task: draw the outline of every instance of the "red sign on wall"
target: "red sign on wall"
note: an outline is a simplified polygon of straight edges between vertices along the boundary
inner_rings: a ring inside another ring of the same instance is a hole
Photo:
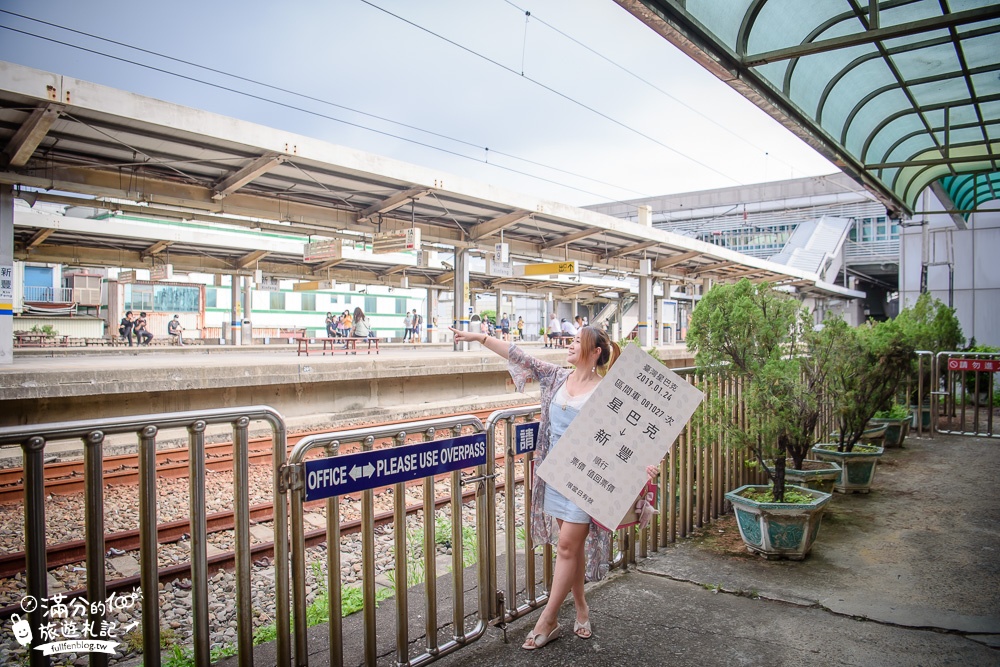
[[[953,358],[948,360],[948,369],[951,371],[991,372],[1000,372],[1000,360],[990,359],[992,360],[978,359],[961,359]]]

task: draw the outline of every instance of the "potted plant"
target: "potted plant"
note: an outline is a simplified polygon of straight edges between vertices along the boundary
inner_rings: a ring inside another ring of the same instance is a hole
[[[905,405],[893,402],[889,409],[877,411],[871,420],[870,424],[885,426],[884,447],[888,448],[901,447],[909,430],[910,418],[910,412]]]
[[[869,422],[882,407],[890,404],[902,379],[909,372],[913,351],[912,345],[900,326],[894,320],[871,322],[857,328],[850,327],[840,319],[828,321],[823,332],[836,350],[828,378],[828,389],[834,408],[834,417],[838,430],[836,443],[819,443],[812,448],[817,459],[838,462],[843,469],[835,486],[836,491],[868,493],[874,478],[875,467],[885,448],[872,444],[859,444],[869,427]]]
[[[966,340],[954,309],[948,307],[940,300],[932,297],[929,293],[922,293],[913,305],[902,309],[895,321],[916,350],[930,352],[935,360],[937,352],[959,350],[964,346]],[[916,382],[910,393],[911,408],[914,412],[913,427],[920,423],[924,429],[930,427],[930,403],[931,391],[935,389],[932,385],[933,362],[924,366],[918,375],[918,363],[915,358],[911,363]],[[938,368],[939,376],[944,372],[945,368]]]
[[[732,398],[710,392],[702,407],[704,420],[700,432],[704,440],[723,436],[730,445],[744,448],[767,475],[771,485],[748,485],[725,494],[734,508],[740,532],[749,550],[772,558],[804,559],[812,545],[830,494],[786,483],[788,478],[787,460],[791,457],[793,468],[800,469],[813,441],[822,403],[822,389],[833,350],[818,346],[823,341],[813,329],[810,318],[789,295],[773,290],[767,283],[755,284],[745,279],[734,285],[717,285],[704,296],[693,312],[686,342],[703,373],[732,373],[743,382],[747,419],[742,422],[733,419]],[[798,356],[799,352],[813,352],[807,356]]]

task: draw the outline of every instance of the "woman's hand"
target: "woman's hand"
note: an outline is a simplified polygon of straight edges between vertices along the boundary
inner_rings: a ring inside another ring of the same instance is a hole
[[[646,471],[651,481],[655,481],[655,480],[659,473],[659,468],[654,465],[650,465],[646,467]]]
[[[452,327],[448,327],[451,332],[453,333],[455,342],[484,342],[486,335],[481,333],[461,330]]]

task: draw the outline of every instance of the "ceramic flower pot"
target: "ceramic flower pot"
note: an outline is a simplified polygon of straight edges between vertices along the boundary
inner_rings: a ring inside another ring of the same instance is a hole
[[[834,486],[835,490],[841,493],[869,493],[874,476],[878,460],[884,452],[884,448],[877,446],[866,446],[859,450],[859,446],[855,446],[855,450],[851,452],[836,452],[837,445],[820,443],[814,446],[811,451],[818,460],[835,462],[841,466],[842,470]]]
[[[786,483],[808,488],[826,493],[832,493],[836,482],[841,472],[839,463],[813,460],[804,460],[802,470],[786,466],[785,473]],[[772,467],[773,463],[769,462],[767,466]],[[791,465],[790,458],[787,464]]]
[[[869,425],[885,425],[886,427],[883,445],[886,448],[890,448],[901,447],[908,431],[908,419],[904,417],[900,419],[876,418],[869,420]]]
[[[787,485],[785,489],[793,489],[812,497],[813,501],[809,503],[761,503],[742,496],[749,490],[761,491],[770,488],[765,485],[746,485],[724,495],[732,503],[741,535],[749,551],[759,554],[769,559],[803,560],[809,552],[817,536],[826,505],[831,498],[831,494],[802,487]]]

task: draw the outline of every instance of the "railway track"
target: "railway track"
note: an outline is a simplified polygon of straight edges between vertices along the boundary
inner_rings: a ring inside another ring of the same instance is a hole
[[[49,463],[45,468],[45,493],[71,494],[84,492],[83,461]],[[104,458],[104,484],[138,484],[138,454],[127,454]],[[47,569],[83,562],[86,555],[86,544],[83,539],[47,546]],[[187,448],[157,450],[157,477],[184,477],[189,473]],[[0,470],[0,494],[0,502],[18,502],[23,500],[22,469]],[[206,444],[206,467],[212,470],[223,471],[232,469],[232,443]],[[139,548],[140,541],[139,529],[106,535],[105,550],[133,551]],[[176,542],[191,532],[188,518],[161,524],[157,527],[157,543]],[[250,439],[250,464],[270,464],[272,455],[271,438],[266,437]],[[25,555],[22,551],[0,556],[0,578],[11,577],[26,570]],[[223,511],[207,516],[208,534],[234,529],[234,511]],[[165,582],[190,577],[190,563],[179,563],[159,569],[158,579]],[[235,565],[235,551],[211,555],[208,560],[209,570],[232,569]],[[273,520],[273,506],[269,503],[250,507],[250,519],[254,524]],[[139,576],[108,580],[107,591],[130,591],[139,585]],[[252,545],[251,560],[274,556],[274,542]],[[326,540],[324,528],[306,532],[306,544],[309,548]],[[342,534],[348,535],[360,531],[360,520],[341,523]],[[393,522],[393,511],[386,511],[375,516],[375,526]],[[0,608],[0,619],[19,611],[18,604]],[[493,410],[454,414],[471,414],[484,421]],[[450,495],[435,499],[435,506],[439,507],[451,502]],[[300,433],[289,439],[289,447],[310,433]],[[87,595],[85,589],[65,593],[70,598]],[[423,510],[420,504],[407,507],[407,515]],[[463,503],[475,496],[475,489],[463,493]],[[410,423],[411,419],[383,423],[387,425]],[[307,502],[306,507],[322,506],[324,501]],[[341,454],[349,453],[353,448],[346,442],[347,450],[342,449]],[[503,482],[498,482],[497,489],[503,488]],[[359,493],[344,497],[360,497]],[[502,460],[502,454],[495,458]]]
[[[158,569],[157,577],[160,582],[165,583],[178,579],[191,578],[191,562],[184,562]],[[207,562],[209,575],[221,569],[229,570],[235,567],[236,554],[234,550],[209,556]],[[141,586],[140,574],[135,576],[111,579],[106,582],[107,593],[118,592],[129,592]],[[274,541],[250,545],[251,561],[274,557]],[[305,532],[305,547],[309,548],[326,541],[327,536],[325,527]],[[341,522],[341,535],[345,536],[360,533],[362,524],[360,519]],[[375,528],[394,523],[394,510],[386,510],[374,515]],[[81,550],[79,558],[62,564],[83,561],[85,554],[85,546],[82,540],[59,546]],[[6,619],[15,613],[20,613],[20,605],[15,604],[0,608],[0,618]],[[85,588],[61,593],[67,601],[88,596]],[[162,525],[158,528],[176,532],[179,528],[188,527],[188,522],[183,520]],[[134,539],[136,544],[130,550],[138,548],[138,531],[128,531],[126,539],[126,533],[119,533],[123,540]],[[259,505],[251,509],[251,520],[256,520],[253,513],[259,510],[264,517],[264,507],[272,511],[268,518],[273,518],[273,508],[269,505]],[[435,509],[451,503],[451,494],[435,499]],[[423,503],[407,506],[405,515],[409,516],[423,510]],[[462,493],[462,503],[472,500],[477,492],[474,488]],[[224,515],[229,515],[229,528],[215,528],[219,530],[232,529],[232,512],[224,512],[211,515],[217,520]],[[306,503],[306,507],[316,507],[325,504],[325,500]],[[496,486],[497,492],[505,489],[506,481],[499,481]],[[522,476],[514,480],[515,486],[524,482]],[[20,560],[23,568],[24,554],[19,552]],[[106,548],[110,548],[110,542],[106,542]],[[57,566],[50,562],[49,567]],[[415,484],[423,483],[417,480]],[[179,539],[180,533],[174,539]]]
[[[45,469],[45,494],[69,495],[83,492],[85,488],[84,465],[82,459],[46,464]],[[106,457],[103,461],[103,480],[105,485],[125,485],[138,484],[138,454],[131,453]],[[189,470],[189,460],[187,447],[156,450],[156,468],[158,478],[170,478],[187,477]],[[23,501],[23,467],[0,469],[0,505]],[[206,444],[206,469],[217,472],[231,470],[233,458],[233,444],[229,442]],[[272,450],[270,437],[259,437],[249,440],[249,457],[251,465],[267,464],[271,462]],[[437,416],[448,417],[463,414],[470,414],[484,421],[493,410],[482,410],[465,413],[450,413]],[[313,433],[329,432],[328,430],[302,432],[288,438],[289,449],[302,438]],[[406,424],[413,420],[399,420],[379,423],[379,425]],[[340,453],[350,453],[350,446]]]

